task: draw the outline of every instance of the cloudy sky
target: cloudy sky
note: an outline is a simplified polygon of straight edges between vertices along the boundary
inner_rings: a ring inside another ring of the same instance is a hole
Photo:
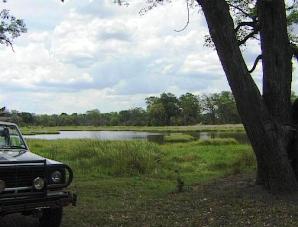
[[[6,106],[10,109],[39,113],[83,112],[96,108],[103,112],[117,111],[145,105],[144,98],[153,95],[157,95],[163,92],[171,92],[177,95],[187,92],[199,94],[230,90],[216,54],[212,49],[203,46],[204,37],[207,33],[205,21],[198,8],[190,10],[190,23],[187,29],[181,33],[173,30],[182,28],[186,24],[187,14],[184,0],[177,0],[172,4],[168,4],[154,9],[142,16],[138,15],[144,4],[139,0],[132,1],[129,7],[119,6],[112,0],[65,0],[64,4],[56,0],[37,1],[33,0],[10,0],[5,4],[0,4],[11,10],[12,14],[25,20],[28,32],[14,42],[15,53],[8,47],[1,46],[0,57],[0,106]],[[245,51],[246,60],[251,64],[258,53],[259,48],[257,43],[252,43]],[[259,85],[261,79],[259,69],[253,75]],[[295,91],[298,91],[298,84],[294,80],[293,85]],[[296,71],[293,77],[298,77]]]

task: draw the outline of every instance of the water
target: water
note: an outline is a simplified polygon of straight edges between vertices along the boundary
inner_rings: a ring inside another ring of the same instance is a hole
[[[144,132],[128,131],[60,131],[60,134],[47,134],[27,135],[23,136],[27,139],[43,139],[47,140],[66,139],[88,139],[109,140],[143,140],[154,141],[158,142],[159,140],[163,141],[163,139],[164,135],[159,133]]]
[[[127,131],[60,131],[60,134],[47,134],[27,135],[23,137],[30,139],[43,139],[47,140],[66,139],[88,139],[109,140],[145,140],[160,143],[164,143],[164,136],[169,133],[155,133],[149,132]],[[245,133],[246,132],[191,132],[190,134],[196,138],[203,140],[217,138],[232,138],[236,139],[240,143],[249,143],[249,141]]]
[[[241,132],[227,132],[214,131],[210,132],[194,132],[188,133],[197,139],[206,140],[206,139],[223,138],[233,138],[240,143],[244,144],[248,144],[250,143],[248,138],[245,132],[239,131]]]

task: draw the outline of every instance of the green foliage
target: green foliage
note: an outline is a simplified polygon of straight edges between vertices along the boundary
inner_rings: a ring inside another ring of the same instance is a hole
[[[24,21],[15,17],[10,14],[9,10],[3,8],[0,12],[0,44],[2,44],[13,47],[12,46],[13,40],[18,37],[23,33],[27,32],[27,30]]]
[[[201,109],[202,109],[200,101],[198,96],[196,96],[190,93],[186,93],[186,94],[180,96],[179,99],[179,105],[181,109],[181,112],[182,122],[184,125],[193,124],[197,123],[200,119]]]
[[[203,120],[202,118],[203,123],[208,124],[216,124],[233,123],[237,123],[241,122],[236,106],[235,100],[231,92],[225,91],[224,91],[220,93],[215,93],[208,96],[204,95],[201,100],[202,104],[203,112]]]
[[[119,112],[101,113],[98,109],[90,110],[83,114],[74,113],[70,114],[65,113],[48,115],[46,114],[39,115],[25,112],[20,112],[13,110],[10,113],[10,121],[14,122],[22,126],[71,126],[145,126],[194,125],[199,123],[210,124],[231,124],[241,123],[237,110],[234,98],[230,91],[222,91],[224,92],[200,96],[189,93],[184,94],[177,98],[174,94],[168,93],[164,93],[157,97],[152,96],[145,99],[147,106],[146,111],[142,108],[134,108],[127,110],[123,110]],[[39,131],[43,132],[42,127]]]
[[[170,93],[163,93],[158,97],[152,97],[146,98],[147,109],[150,119],[150,124],[153,125],[170,125],[174,124],[176,118],[177,118],[179,111],[179,106],[177,97],[174,94]]]

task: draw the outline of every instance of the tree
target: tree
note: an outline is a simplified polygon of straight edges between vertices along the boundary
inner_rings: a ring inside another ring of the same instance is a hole
[[[179,115],[179,105],[177,97],[174,94],[170,93],[163,93],[158,97],[152,96],[145,99],[146,100],[147,108],[148,113],[151,120],[151,125],[171,125],[176,123],[178,115]]]
[[[158,97],[151,96],[151,97],[146,98],[147,110],[149,117],[150,121],[149,125],[165,125],[166,111],[163,105]]]
[[[144,109],[140,108],[133,108],[129,110],[124,110],[119,112],[119,123],[123,124],[121,125],[143,126],[147,124],[147,121],[146,112]]]
[[[293,54],[293,44],[290,43],[287,31],[287,24],[285,4],[282,0],[269,1],[261,0],[257,0],[255,9],[258,11],[253,19],[255,26],[252,32],[247,35],[260,33],[263,71],[263,95],[261,95],[250,73],[242,55],[239,42],[228,2],[223,0],[197,0],[202,8],[207,22],[210,33],[230,86],[236,101],[237,107],[243,123],[254,150],[257,161],[257,183],[263,185],[269,190],[274,192],[287,191],[297,191],[297,186],[296,173],[297,160],[289,155],[289,145],[291,136],[291,101],[290,103],[291,90],[292,68],[291,61]]]
[[[216,111],[217,111],[216,100],[216,98],[217,94],[211,94],[210,96],[206,95],[203,95],[202,98],[203,119],[203,123],[208,124],[217,124],[218,122]]]
[[[170,93],[162,93],[160,96],[160,101],[165,111],[165,125],[170,125],[175,124],[175,121],[178,116],[179,112],[179,106],[177,97],[174,94]]]
[[[129,125],[136,126],[143,126],[147,124],[147,115],[146,111],[142,108],[140,108],[136,107],[138,108],[133,108],[129,110],[130,116],[130,118]]]
[[[22,124],[20,125],[32,125],[34,121],[34,118],[32,114],[30,114],[32,113],[22,112],[17,115],[21,118],[21,120]]]
[[[9,10],[5,9],[0,10],[0,44],[2,44],[13,47],[13,40],[18,37],[23,33],[27,32],[26,26],[23,20],[19,19],[18,19],[14,16],[10,14]],[[7,1],[5,0],[1,1],[4,3]]]
[[[184,125],[194,124],[198,123],[199,118],[201,111],[201,106],[199,101],[199,97],[194,95],[190,93],[188,93],[181,95],[179,98],[179,105],[181,109],[181,112],[183,121],[182,121]]]
[[[99,110],[97,109],[93,109],[95,110],[90,110],[86,112],[86,116],[89,123],[89,125],[93,125],[97,126],[101,125],[101,115]]]
[[[217,106],[216,110],[216,114],[218,119],[218,123],[220,124],[227,123],[239,123],[241,122],[240,119],[236,106],[235,100],[231,92],[227,91],[222,91],[221,93],[217,94],[215,94],[215,105]]]
[[[293,35],[289,35],[287,25],[297,22],[297,5],[295,1],[292,6],[286,7],[284,0],[196,0],[203,12],[206,19],[211,39],[215,47],[235,99],[238,111],[256,156],[257,164],[257,176],[256,183],[262,185],[271,192],[298,191],[298,150],[293,148],[292,144],[298,143],[293,133],[298,127],[292,125],[293,119],[291,115],[291,102],[292,60],[293,56],[298,56],[298,50]],[[260,37],[261,52],[250,71],[244,59],[240,46],[246,44],[247,40]],[[262,59],[263,83],[263,93],[260,92],[251,75],[257,64]],[[152,9],[163,0],[150,0],[147,9]],[[187,0],[187,7],[192,2]],[[291,19],[287,18],[287,12]]]

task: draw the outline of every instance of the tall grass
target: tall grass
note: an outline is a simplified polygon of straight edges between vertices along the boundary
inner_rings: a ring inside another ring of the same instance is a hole
[[[184,177],[189,183],[194,183],[199,181],[203,181],[218,177],[232,174],[236,174],[250,170],[255,170],[255,158],[250,145],[242,144],[234,144],[227,140],[221,140],[219,141],[209,141],[208,143],[204,143],[201,141],[197,141],[186,143],[167,144],[161,146],[165,154],[163,162],[163,170],[165,168],[179,171],[180,175]],[[173,171],[168,171],[167,173],[169,178],[174,176]]]
[[[89,175],[129,176],[143,174],[150,174],[158,171],[161,152],[157,144],[139,141],[108,141],[86,140],[58,140],[54,141],[38,140],[29,140],[28,142],[30,148],[33,152],[48,158],[64,162],[70,165],[76,172],[76,174]]]
[[[250,145],[240,144],[234,144],[235,140],[225,139],[220,140],[198,141],[179,143],[167,143],[162,145],[141,141],[109,141],[87,140],[57,140],[53,141],[41,140],[29,140],[29,145],[32,151],[45,157],[63,162],[70,165],[75,172],[76,176],[95,176],[93,177],[104,176],[120,177],[141,176],[151,177],[172,181],[176,179],[178,175],[189,183],[199,182],[226,175],[235,174],[255,168],[255,159]]]

